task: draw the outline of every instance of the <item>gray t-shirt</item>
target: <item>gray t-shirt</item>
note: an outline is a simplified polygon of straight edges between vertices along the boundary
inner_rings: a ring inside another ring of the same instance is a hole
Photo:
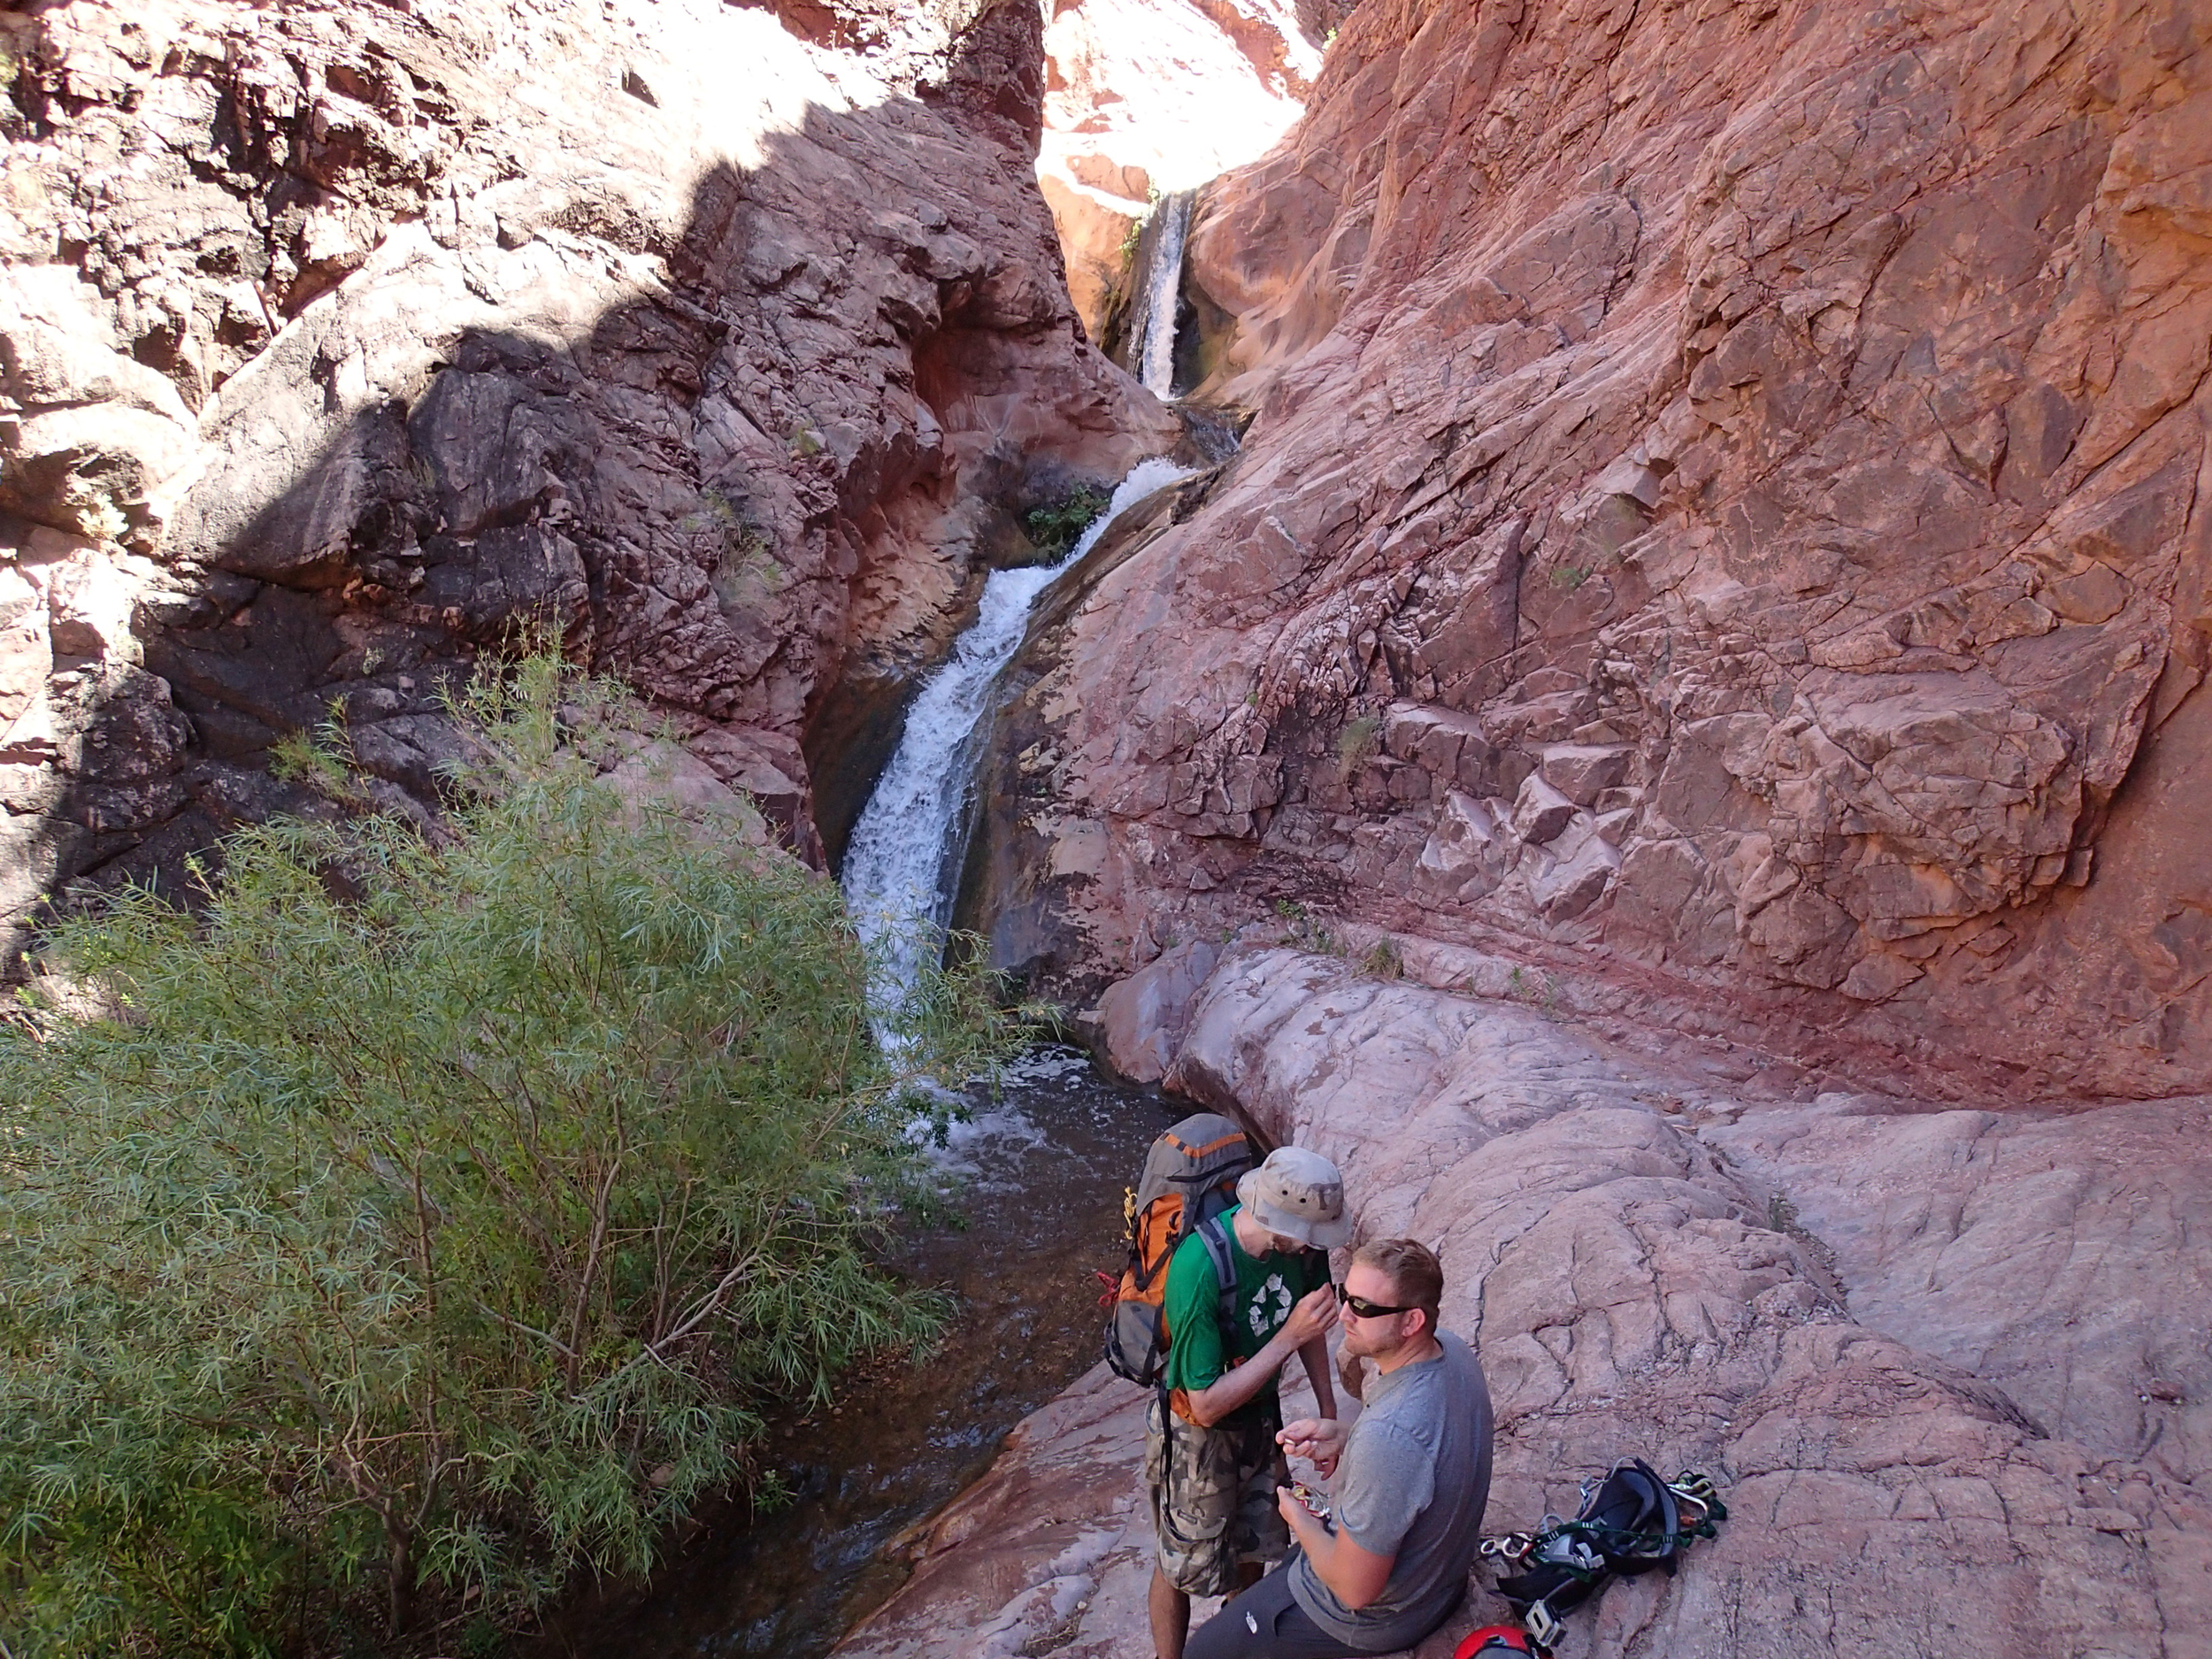
[[[1356,1611],[1346,1608],[1301,1554],[1290,1567],[1290,1595],[1320,1628],[1351,1647],[1379,1654],[1413,1645],[1437,1626],[1463,1595],[1478,1545],[1492,1474],[1493,1412],[1481,1368],[1468,1344],[1449,1332],[1439,1332],[1441,1356],[1404,1366],[1371,1382],[1331,1485],[1333,1517],[1329,1525],[1370,1553],[1395,1558],[1379,1600]]]

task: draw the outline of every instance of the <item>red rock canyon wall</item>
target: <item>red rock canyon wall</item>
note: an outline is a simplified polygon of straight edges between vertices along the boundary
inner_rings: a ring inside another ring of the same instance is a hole
[[[1212,188],[1194,234],[1190,284],[1234,322],[1208,395],[1256,406],[1259,419],[1204,508],[1098,580],[1012,718],[1030,765],[1001,780],[995,903],[1024,910],[1028,959],[1079,995],[1165,948],[1275,920],[1281,907],[1473,949],[1659,1022],[1752,1038],[1798,1063],[2005,1097],[2058,1092],[2155,1095],[2212,1083],[2212,695],[2200,690],[2212,618],[2205,435],[2212,312],[2212,13],[2194,4],[1622,4],[1366,0],[1334,42],[1302,127],[1271,157]]]

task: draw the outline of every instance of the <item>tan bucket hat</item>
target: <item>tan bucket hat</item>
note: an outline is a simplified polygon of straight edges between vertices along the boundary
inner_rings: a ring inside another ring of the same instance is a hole
[[[1278,1234],[1297,1240],[1311,1248],[1328,1249],[1348,1241],[1353,1227],[1345,1212],[1343,1180],[1336,1166],[1320,1154],[1295,1147],[1278,1148],[1260,1166],[1240,1178],[1237,1195],[1259,1225]]]

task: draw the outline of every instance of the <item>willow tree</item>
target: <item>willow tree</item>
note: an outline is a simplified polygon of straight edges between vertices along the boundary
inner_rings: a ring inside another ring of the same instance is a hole
[[[189,913],[140,891],[60,928],[45,953],[69,996],[34,997],[0,1041],[0,1631],[15,1652],[269,1651],[310,1645],[334,1607],[373,1593],[387,1629],[407,1629],[422,1590],[491,1617],[538,1598],[580,1569],[642,1571],[668,1523],[748,1474],[746,1453],[771,1402],[818,1399],[854,1355],[926,1338],[941,1307],[876,1263],[889,1212],[910,1178],[909,1135],[926,1076],[965,1076],[1002,1033],[975,979],[933,979],[889,1058],[870,1025],[866,963],[832,887],[782,856],[606,786],[610,761],[641,748],[636,710],[548,659],[532,659],[456,705],[474,757],[437,825],[357,812],[266,826],[235,837]],[[344,796],[343,755],[296,754]]]

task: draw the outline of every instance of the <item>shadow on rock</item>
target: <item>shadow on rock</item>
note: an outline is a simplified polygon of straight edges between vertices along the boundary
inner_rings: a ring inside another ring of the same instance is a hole
[[[303,729],[341,733],[378,804],[417,815],[435,810],[442,768],[457,752],[440,694],[525,630],[636,687],[720,782],[754,796],[793,851],[822,864],[818,814],[848,826],[874,772],[846,758],[890,727],[905,683],[947,646],[988,564],[1019,555],[1021,513],[1173,441],[1172,419],[1082,342],[1062,288],[1049,220],[1026,179],[1041,83],[1033,8],[986,8],[925,82],[877,100],[836,91],[807,50],[755,12],[695,20],[758,48],[761,110],[700,135],[699,62],[630,62],[617,107],[563,109],[572,129],[603,132],[603,153],[459,180],[485,129],[454,115],[447,150],[411,149],[404,215],[319,152],[308,111],[362,84],[359,58],[456,107],[473,92],[459,46],[421,20],[304,12],[301,108],[250,143],[232,134],[230,188],[249,205],[303,189],[327,210],[387,213],[339,281],[289,287],[292,315],[198,399],[196,476],[171,501],[141,489],[117,541],[75,534],[96,454],[40,473],[16,452],[4,458],[13,504],[46,522],[8,520],[0,574],[0,778],[8,790],[0,922],[19,933],[42,892],[165,880],[230,828],[309,803],[266,771],[271,745]],[[196,109],[214,145],[242,119],[237,65],[145,69],[144,107]],[[32,135],[63,153],[74,120],[60,98],[86,46],[54,28],[26,81],[50,86]],[[675,194],[643,165],[657,134],[723,152]],[[106,289],[119,280],[88,251],[81,274]]]

